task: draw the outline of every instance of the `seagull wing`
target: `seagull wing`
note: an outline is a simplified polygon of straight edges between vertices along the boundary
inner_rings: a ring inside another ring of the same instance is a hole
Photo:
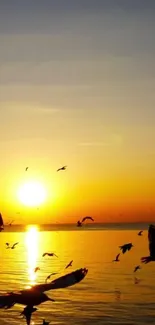
[[[120,253],[116,256],[116,259],[117,261],[120,255]]]
[[[16,303],[17,303],[16,299],[16,295],[13,293],[8,293],[4,295],[1,295],[0,298],[0,308],[4,308],[6,309],[10,308]]]
[[[92,217],[88,216],[87,216],[83,218],[82,221],[83,223],[85,220],[89,220],[94,221],[94,219]]]
[[[148,232],[148,236],[149,246],[150,256],[155,258],[155,226],[151,224],[149,227]]]
[[[43,292],[48,291],[54,289],[65,288],[73,285],[83,280],[87,274],[88,273],[88,269],[84,268],[82,268],[60,277],[52,281],[51,283],[47,284],[42,284],[33,286],[33,289],[38,291]]]

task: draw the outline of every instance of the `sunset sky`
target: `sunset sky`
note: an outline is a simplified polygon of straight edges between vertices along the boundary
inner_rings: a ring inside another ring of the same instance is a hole
[[[86,215],[92,215],[97,222],[140,221],[155,220],[155,25],[155,0],[146,0],[23,0],[1,0],[0,5],[0,165],[0,209],[6,221],[14,219],[16,223],[38,222],[42,223],[65,222],[73,222]],[[24,206],[19,199],[18,190],[28,181],[38,181],[47,193],[45,202],[39,208]],[[56,169],[67,164],[67,170],[58,172]],[[24,170],[29,165],[28,172]]]

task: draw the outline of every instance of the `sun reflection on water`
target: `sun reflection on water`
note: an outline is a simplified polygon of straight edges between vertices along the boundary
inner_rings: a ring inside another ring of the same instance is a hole
[[[28,275],[30,283],[30,285],[33,285],[37,282],[35,282],[37,275],[34,271],[35,268],[37,263],[38,254],[39,236],[39,231],[37,226],[29,226],[27,231],[25,240],[26,240],[27,253],[28,261]]]

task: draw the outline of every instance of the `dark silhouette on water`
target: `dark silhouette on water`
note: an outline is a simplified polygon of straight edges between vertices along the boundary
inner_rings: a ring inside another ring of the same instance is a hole
[[[20,243],[18,242],[17,242],[13,244],[11,248],[10,246],[11,249],[15,249],[16,245]]]
[[[48,256],[52,257],[51,256],[59,257],[54,253],[51,253],[45,252],[47,253],[43,253],[42,257]]]
[[[73,285],[83,280],[87,274],[88,270],[88,269],[84,268],[81,268],[64,276],[62,276],[52,281],[51,283],[47,284],[41,284],[33,286],[31,289],[27,289],[16,292],[11,292],[0,296],[0,308],[4,308],[7,309],[12,307],[16,304],[21,304],[26,306],[23,311],[23,315],[26,317],[27,325],[30,325],[31,316],[34,311],[35,311],[34,306],[36,306],[46,301],[53,301],[55,300],[49,298],[44,292],[47,291],[56,289],[65,288]]]
[[[132,243],[129,243],[125,244],[121,246],[118,247],[122,250],[123,255],[126,251],[129,251],[133,246],[133,244]]]
[[[134,280],[134,284],[138,284],[141,280],[135,277]]]
[[[69,264],[64,268],[66,269],[72,266],[73,260],[69,262]]]
[[[57,169],[57,172],[62,170],[66,170],[67,166],[63,166],[63,167]]]
[[[29,167],[27,167],[26,166],[25,171],[27,171]]]
[[[119,262],[120,260],[119,261],[120,252],[113,261],[114,262]]]
[[[42,325],[49,325],[51,323],[44,320],[46,319],[43,319],[43,321]]]
[[[94,220],[92,217],[88,216],[84,217],[81,221],[79,219],[77,222],[77,227],[81,227],[83,223],[87,220],[95,221]]]
[[[136,271],[141,269],[141,267],[139,265],[134,268],[134,272],[136,272]]]
[[[138,232],[138,236],[142,236],[143,230],[142,230]]]
[[[37,266],[34,270],[35,273],[40,270],[39,266],[38,268]]]
[[[145,257],[143,257],[141,258],[141,262],[146,264],[152,261],[155,261],[155,226],[151,224],[148,229],[148,233],[149,249],[150,255]]]
[[[59,274],[55,272],[53,273],[52,273],[46,277],[48,278],[45,279],[45,283],[47,283],[47,279],[48,281],[51,277],[52,276],[57,275],[55,274]]]

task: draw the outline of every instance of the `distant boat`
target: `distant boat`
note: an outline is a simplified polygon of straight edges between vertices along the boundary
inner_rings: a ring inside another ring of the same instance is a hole
[[[1,212],[0,214],[0,231],[4,230],[4,224]]]

